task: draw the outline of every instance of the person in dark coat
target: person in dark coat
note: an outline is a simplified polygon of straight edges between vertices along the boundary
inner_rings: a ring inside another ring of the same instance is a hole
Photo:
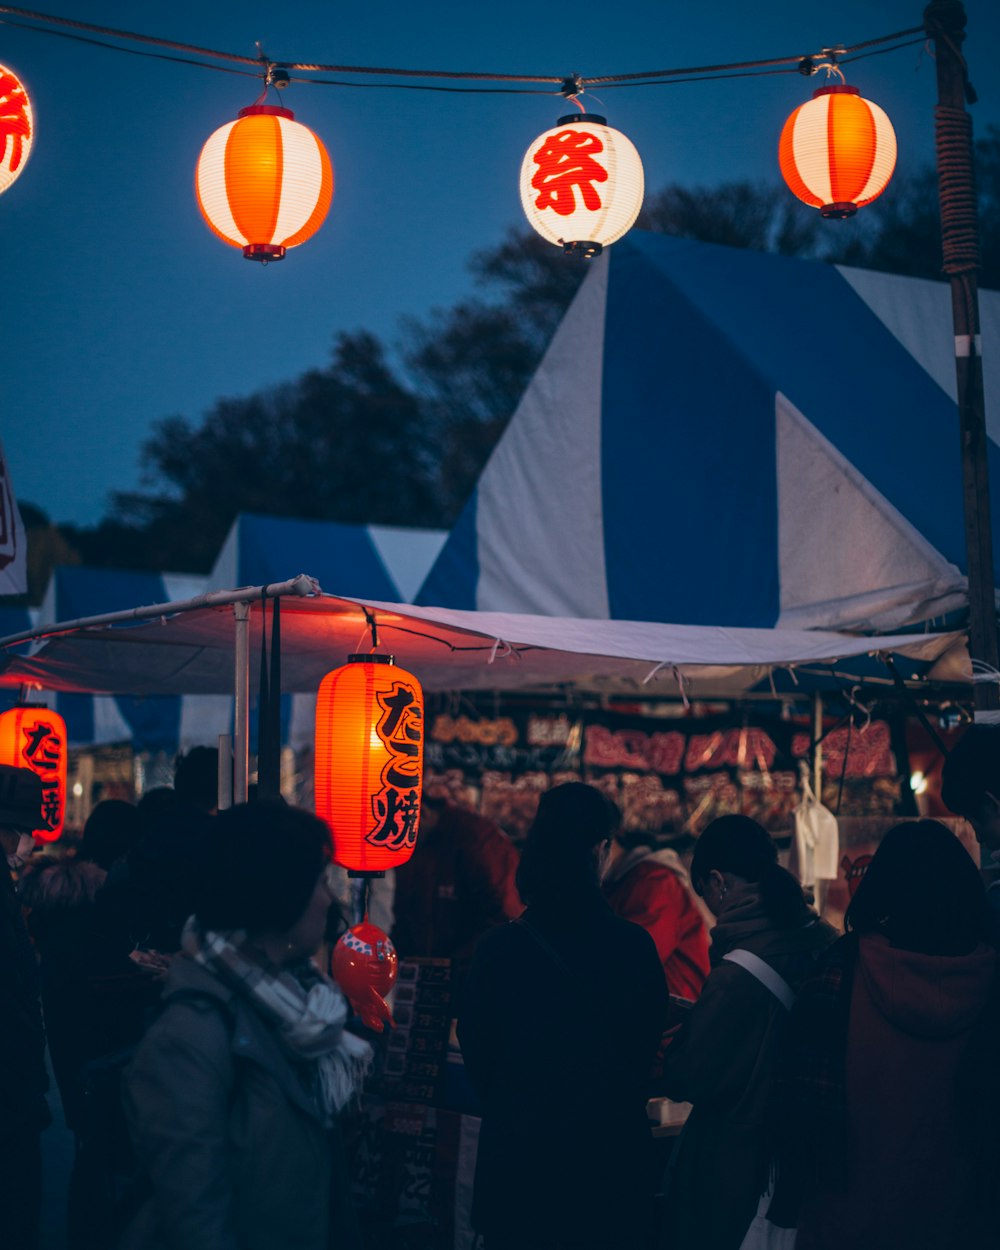
[[[988,900],[995,911],[1000,912],[1000,725],[971,725],[947,755],[942,768],[941,795],[944,804],[956,815],[963,817],[971,826],[980,845],[981,868],[986,879]]]
[[[654,1062],[668,1010],[667,986],[653,940],[642,928],[616,917],[601,894],[600,881],[620,819],[616,806],[592,786],[569,782],[543,794],[518,867],[517,884],[527,909],[522,917],[482,937],[466,986],[458,1029],[464,1060],[483,1107],[472,1215],[473,1224],[484,1236],[488,1250],[540,1250],[551,1247],[635,1248],[645,1236],[654,1187],[651,1132],[645,1113],[646,1080]]]
[[[30,770],[0,764],[0,930],[0,1244],[24,1250],[34,1250],[38,1245],[42,1192],[40,1134],[50,1121],[46,1098],[45,1039],[42,1016],[38,968],[15,887],[11,866],[23,864],[33,849],[31,830],[41,827],[42,786],[39,776]]]
[[[878,1246],[925,1250],[996,1245],[1000,1236],[1000,1205],[995,1184],[1000,1167],[1000,1095],[992,1078],[1000,1019],[1000,987],[996,921],[974,863],[956,837],[934,820],[901,823],[885,835],[844,916],[847,933],[828,953],[816,975],[803,989],[790,1020],[787,1051],[777,1092],[780,1139],[777,1192],[770,1208],[773,1222],[799,1228],[795,1245],[802,1250],[865,1250]]]
[[[166,985],[163,1010],[144,1037],[125,1076],[125,1107],[137,1157],[153,1193],[124,1233],[122,1250],[276,1250],[357,1250],[361,1241],[350,1194],[337,1115],[357,1094],[372,1054],[370,1046],[344,1029],[349,1013],[344,996],[312,960],[322,941],[333,896],[329,878],[331,847],[328,827],[312,814],[274,802],[230,808],[219,816],[215,853],[204,866],[206,881],[197,913],[184,929],[182,952],[174,959]]]
[[[728,815],[711,822],[698,839],[690,868],[693,884],[717,918],[709,947],[712,970],[700,995],[665,1053],[662,1083],[664,1093],[673,1100],[694,1104],[672,1162],[667,1199],[667,1244],[671,1250],[738,1250],[767,1185],[770,1144],[768,1133],[769,1095],[790,1006],[759,978],[777,975],[776,987],[790,999],[811,973],[820,954],[836,939],[836,932],[807,906],[799,883],[778,865],[776,844],[758,823],[744,816]]]
[[[76,1131],[81,1123],[81,1069],[87,1063],[114,1048],[115,1040],[107,1035],[103,1012],[95,998],[90,980],[93,969],[93,929],[95,900],[106,879],[108,869],[127,853],[138,831],[138,814],[134,805],[118,800],[108,800],[96,805],[87,821],[77,855],[43,860],[26,873],[20,888],[21,903],[29,910],[28,925],[39,956],[42,998],[49,1051],[67,1124]]]

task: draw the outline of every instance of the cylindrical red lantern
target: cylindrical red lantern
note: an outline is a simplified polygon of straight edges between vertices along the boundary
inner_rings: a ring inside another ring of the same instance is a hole
[[[256,105],[241,110],[236,121],[224,125],[210,136],[200,153],[196,173],[196,193],[200,209],[208,225],[225,243],[242,248],[245,258],[266,262],[283,258],[288,248],[297,246],[312,236],[324,222],[332,199],[334,184],[333,170],[325,146],[310,129],[295,121],[293,111],[276,106]]]
[[[556,127],[544,133],[530,146],[521,164],[520,187],[522,206],[531,226],[549,241],[590,258],[625,234],[634,223],[642,206],[644,187],[643,167],[636,148],[626,136],[607,125],[604,116],[582,113],[559,118]]]
[[[62,717],[44,706],[31,705],[12,708],[0,714],[0,763],[30,769],[39,775],[42,785],[41,826],[33,831],[34,835],[47,842],[57,841],[64,829],[67,785],[67,748],[65,724]]]
[[[779,140],[779,163],[783,177],[794,194],[805,203],[820,209],[822,217],[841,218],[853,215],[858,208],[873,201],[887,187],[895,167],[897,150],[895,132],[883,109],[860,96],[857,88],[841,84],[817,88],[812,99],[795,110],[786,122]]]
[[[335,945],[331,961],[331,971],[334,979],[347,996],[352,1006],[367,1027],[380,1033],[386,1023],[393,1026],[393,1018],[385,996],[396,981],[398,970],[398,957],[392,942],[385,933],[366,919],[346,931]]]
[[[417,679],[396,665],[390,655],[351,655],[347,664],[325,675],[317,696],[315,748],[315,805],[317,814],[331,826],[335,860],[353,873],[381,873],[409,860],[415,846],[419,821],[423,759],[423,694]]]
[[[10,69],[0,64],[0,193],[7,190],[20,175],[28,159],[34,139],[34,122],[32,106],[24,85]]]

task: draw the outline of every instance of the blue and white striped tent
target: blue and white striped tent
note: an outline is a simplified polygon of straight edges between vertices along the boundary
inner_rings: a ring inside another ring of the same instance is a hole
[[[315,578],[327,593],[410,604],[446,540],[447,532],[442,530],[354,524],[242,514],[234,522],[209,577],[208,588],[214,590],[279,582],[302,570]]]
[[[197,744],[215,742],[219,732],[228,732],[231,715],[231,700],[214,696],[178,697],[93,696],[84,694],[61,693],[47,696],[66,721],[70,746],[94,746],[131,742],[137,750],[174,752]],[[155,573],[64,565],[54,570],[36,621],[39,626],[147,605],[193,598],[206,590],[206,579],[199,575]]]
[[[559,616],[729,626],[886,630],[942,616],[964,602],[964,535],[950,294],[946,285],[634,232],[595,260],[416,601],[426,605]],[[1000,297],[988,292],[982,300],[991,477],[1000,490]]]
[[[28,621],[26,609],[2,631],[5,636],[28,628],[148,605],[191,599],[209,590],[280,582],[304,570],[324,587],[342,594],[399,602],[409,602],[445,541],[445,532],[243,515],[236,520],[210,575],[150,573],[87,567],[59,567],[54,572],[36,622]],[[129,743],[137,750],[174,752],[202,744],[214,745],[220,734],[232,731],[233,700],[229,695],[109,696],[61,693],[47,696],[65,718],[71,746]],[[301,746],[312,739],[315,696],[303,694],[282,697],[282,737],[288,745]]]

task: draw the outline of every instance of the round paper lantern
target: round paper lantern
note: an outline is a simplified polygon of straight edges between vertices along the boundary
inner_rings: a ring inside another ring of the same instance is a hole
[[[589,258],[624,235],[633,226],[642,205],[644,188],[643,168],[638,152],[627,137],[607,125],[604,116],[582,113],[560,118],[555,128],[544,133],[530,146],[522,162],[520,178],[521,204],[532,227],[547,240]]]
[[[873,201],[889,184],[895,165],[897,148],[894,130],[884,110],[860,96],[858,89],[847,85],[832,85],[816,89],[812,99],[795,110],[784,125],[779,142],[779,161],[782,174],[792,192],[805,203],[818,208],[825,218],[844,218],[855,214],[857,208]]]
[[[391,655],[351,655],[347,664],[324,676],[317,697],[315,747],[315,809],[331,828],[335,860],[354,874],[381,873],[409,860],[415,846],[419,822],[423,759],[423,694],[416,677],[395,665]]]
[[[31,705],[12,708],[0,714],[0,763],[33,770],[39,775],[42,785],[41,826],[32,832],[43,841],[52,842],[60,837],[64,829],[67,780],[67,745],[65,724],[62,717],[44,706]]]
[[[0,193],[7,190],[23,171],[33,144],[34,132],[33,110],[25,87],[11,70],[0,64]]]
[[[295,121],[292,111],[276,106],[257,105],[240,110],[238,119],[217,129],[204,145],[197,164],[196,190],[199,207],[210,228],[226,243],[241,248],[246,258],[265,262],[284,258],[287,249],[303,243],[319,229],[327,214],[333,194],[333,170],[325,146],[309,128]]]
[[[379,928],[366,920],[356,925],[343,934],[335,946],[331,961],[331,971],[334,979],[345,993],[356,1013],[367,1027],[381,1033],[386,1023],[393,1025],[393,1018],[385,996],[396,981],[398,970],[398,957],[391,939]]]

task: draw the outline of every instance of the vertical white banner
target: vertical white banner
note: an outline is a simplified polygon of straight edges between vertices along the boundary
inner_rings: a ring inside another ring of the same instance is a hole
[[[0,595],[21,595],[27,592],[26,536],[8,471],[2,444],[0,442]]]

